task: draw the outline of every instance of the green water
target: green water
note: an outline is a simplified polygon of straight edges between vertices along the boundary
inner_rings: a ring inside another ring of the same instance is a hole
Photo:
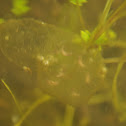
[[[0,101],[0,126],[39,126],[43,125],[48,126],[119,126],[125,126],[126,119],[125,96],[126,96],[125,89],[125,44],[125,18],[121,19],[117,24],[112,25],[114,38],[110,36],[108,29],[105,28],[109,26],[104,23],[103,30],[106,30],[106,34],[100,38],[96,39],[101,34],[96,28],[96,35],[94,31],[94,37],[89,31],[89,42],[85,40],[85,36],[80,35],[80,30],[83,30],[83,26],[91,32],[96,27],[105,5],[106,1],[101,2],[100,0],[90,1],[79,8],[82,11],[80,16],[77,7],[68,2],[62,1],[39,0],[37,1],[30,1],[23,4],[19,2],[18,4],[22,10],[16,8],[18,5],[13,3],[13,7],[9,7],[9,1],[6,2],[2,1],[1,4],[6,7],[8,11],[1,10],[0,13],[3,23],[0,24]],[[115,0],[110,10],[115,10],[122,3]],[[79,20],[81,15],[84,18],[83,23]],[[98,45],[96,44],[101,42],[105,45]],[[99,24],[99,29],[102,28]]]

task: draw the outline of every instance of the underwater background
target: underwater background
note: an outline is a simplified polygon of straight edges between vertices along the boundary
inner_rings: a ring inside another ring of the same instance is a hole
[[[0,0],[0,126],[81,126],[126,126],[126,85],[125,87],[126,79],[126,34],[126,0],[5,0]]]

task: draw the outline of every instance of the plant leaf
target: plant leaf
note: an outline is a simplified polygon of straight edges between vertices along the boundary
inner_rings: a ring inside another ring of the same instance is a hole
[[[11,13],[13,13],[18,16],[19,16],[29,11],[31,9],[29,8],[31,7],[27,6],[28,2],[28,0],[13,0],[13,7],[11,11],[13,12]]]
[[[89,42],[88,41],[90,37],[90,32],[87,30],[83,31],[83,30],[80,31],[81,37],[85,42]]]
[[[82,6],[82,4],[87,2],[87,0],[70,0],[71,3],[75,5]]]

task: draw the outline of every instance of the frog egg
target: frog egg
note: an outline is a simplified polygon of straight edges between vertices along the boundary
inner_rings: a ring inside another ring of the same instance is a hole
[[[38,55],[37,57],[38,61],[43,62],[44,58],[45,60],[44,56],[42,56]]]
[[[32,71],[29,67],[25,66],[23,66],[23,69],[25,72],[32,73]]]
[[[81,95],[77,92],[73,91],[72,94],[73,97],[79,97]]]
[[[105,77],[107,73],[107,69],[104,65],[104,67],[102,67],[100,73],[102,78],[106,78]]]
[[[49,64],[49,60],[45,59],[45,57],[43,56],[38,55],[37,58],[37,60],[46,66],[50,65]]]
[[[46,23],[42,21],[41,23],[42,25],[46,24]]]
[[[43,60],[43,64],[46,66],[48,66],[50,64],[49,60]]]
[[[48,80],[48,84],[51,86],[57,86],[59,84],[58,81]]]
[[[5,37],[6,42],[7,41],[9,40],[9,36],[7,34]]]
[[[85,78],[85,83],[88,84],[91,82],[91,78],[89,73],[88,72]]]

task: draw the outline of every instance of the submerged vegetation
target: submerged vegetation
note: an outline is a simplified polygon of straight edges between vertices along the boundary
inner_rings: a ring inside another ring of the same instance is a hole
[[[9,109],[8,113],[4,115],[3,119],[0,119],[0,125],[17,126],[31,126],[35,125],[58,126],[97,126],[101,125],[120,126],[124,126],[126,123],[126,116],[125,85],[122,86],[123,90],[119,88],[119,84],[125,83],[125,69],[126,55],[125,51],[126,45],[125,41],[118,40],[118,34],[114,28],[115,23],[120,19],[126,16],[126,0],[122,1],[115,10],[110,9],[116,0],[107,0],[103,11],[100,16],[98,25],[92,30],[86,27],[86,22],[81,9],[84,9],[84,4],[88,4],[88,0],[69,0],[69,8],[74,6],[75,9],[78,14],[77,17],[79,29],[77,32],[66,29],[62,26],[55,26],[36,19],[23,17],[21,17],[33,8],[28,6],[29,0],[12,0],[13,7],[11,11],[16,17],[16,19],[12,18],[8,20],[1,18],[0,21],[0,65],[1,71],[0,75],[1,83],[1,92],[0,103],[0,107],[5,108],[5,111]],[[119,57],[113,57],[112,54],[119,54]],[[0,109],[0,113],[5,112]]]

